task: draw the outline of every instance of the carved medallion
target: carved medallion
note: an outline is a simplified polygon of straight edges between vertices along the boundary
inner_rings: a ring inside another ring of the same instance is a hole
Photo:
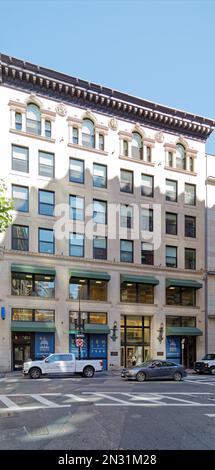
[[[163,143],[164,141],[164,134],[160,131],[161,132],[157,132],[155,135],[155,140],[159,143]]]
[[[115,130],[119,129],[118,128],[118,123],[116,118],[111,118],[109,122],[109,125],[110,129]]]
[[[67,115],[67,111],[66,106],[62,103],[61,103],[57,105],[55,109],[57,114],[63,117]]]

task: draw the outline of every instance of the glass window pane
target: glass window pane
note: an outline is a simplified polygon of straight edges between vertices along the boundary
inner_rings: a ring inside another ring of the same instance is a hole
[[[75,220],[79,220],[83,221],[84,219],[84,198],[79,196],[70,196],[70,219]]]
[[[45,152],[39,151],[39,175],[42,176],[51,177],[49,178],[54,177],[54,154],[49,153]]]
[[[105,188],[107,185],[107,168],[105,165],[95,164],[94,162],[93,167],[93,186],[96,187]]]
[[[28,165],[29,153],[28,148],[12,145],[12,169],[17,171],[26,172],[28,173]]]
[[[72,182],[84,184],[84,161],[70,158],[70,181]]]
[[[12,309],[12,321],[33,321],[33,311],[28,309],[17,308],[13,308],[15,309]]]
[[[89,282],[90,290],[90,295],[89,300],[107,301],[107,281],[94,280],[90,280]]]
[[[94,222],[102,224],[106,224],[107,222],[106,217],[107,219],[107,204],[105,201],[93,200],[93,216]]]
[[[129,193],[133,193],[133,172],[131,171],[124,170],[120,170],[120,191],[123,192]]]
[[[141,176],[142,180],[141,187],[141,195],[147,197],[153,197],[154,189],[154,177],[149,175],[143,174]]]
[[[94,313],[90,312],[89,315],[89,322],[95,324],[107,324],[107,314],[105,313]]]
[[[69,252],[70,256],[84,257],[84,235],[82,234],[74,233],[70,233],[70,239]]]
[[[29,210],[28,197],[29,199],[28,192],[28,188],[26,187],[19,186],[13,185],[12,188],[12,195],[14,202],[14,207],[17,211],[26,212]]]
[[[174,202],[177,202],[177,182],[172,180],[166,179],[166,200]]]
[[[54,310],[35,310],[35,321],[44,322],[54,322],[55,320],[55,314]]]
[[[196,205],[196,187],[195,185],[187,184],[185,182],[185,204],[192,205]]]

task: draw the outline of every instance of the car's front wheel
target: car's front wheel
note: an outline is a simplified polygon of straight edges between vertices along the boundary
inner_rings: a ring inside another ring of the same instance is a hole
[[[41,375],[41,370],[37,367],[33,367],[35,368],[32,368],[29,372],[30,377],[33,379],[39,379]]]
[[[210,369],[210,373],[211,375],[215,375],[215,367],[211,367]]]
[[[173,377],[174,381],[181,381],[182,379],[182,374],[179,372],[175,372],[174,376]]]
[[[87,378],[92,378],[94,375],[94,368],[91,366],[86,366],[83,371],[83,376]]]
[[[140,382],[144,382],[146,380],[146,376],[144,372],[138,372],[136,376],[137,381]]]

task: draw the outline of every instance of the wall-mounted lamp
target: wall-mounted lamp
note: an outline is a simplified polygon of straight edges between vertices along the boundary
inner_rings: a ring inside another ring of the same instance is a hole
[[[117,325],[117,321],[114,321],[113,326],[113,328],[111,330],[112,333],[110,337],[113,341],[117,341],[115,340],[119,337],[116,336],[117,329],[118,331]]]
[[[164,338],[164,325],[165,324],[161,323],[159,329],[157,330],[158,332],[158,336],[157,338],[160,344],[161,344]]]

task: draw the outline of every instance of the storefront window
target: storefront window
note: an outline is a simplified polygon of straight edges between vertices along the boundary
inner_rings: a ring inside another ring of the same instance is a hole
[[[42,322],[54,322],[55,320],[55,314],[54,310],[35,310],[35,321]]]
[[[15,308],[17,309],[12,309],[12,321],[33,321],[33,314],[32,310],[26,309],[19,309]]]
[[[167,316],[166,319],[166,326],[169,327],[195,327],[196,325],[196,317],[182,317],[184,316],[179,317],[171,316]]]
[[[142,342],[143,340],[143,333],[142,328],[136,328],[130,327],[126,329],[126,338],[127,342]]]
[[[89,323],[96,324],[107,324],[107,314],[105,313],[91,313],[93,312],[89,313]]]
[[[150,317],[143,317],[139,315],[131,315],[127,316],[122,314],[121,319],[121,366],[129,366],[141,363],[145,359],[150,357]]]

